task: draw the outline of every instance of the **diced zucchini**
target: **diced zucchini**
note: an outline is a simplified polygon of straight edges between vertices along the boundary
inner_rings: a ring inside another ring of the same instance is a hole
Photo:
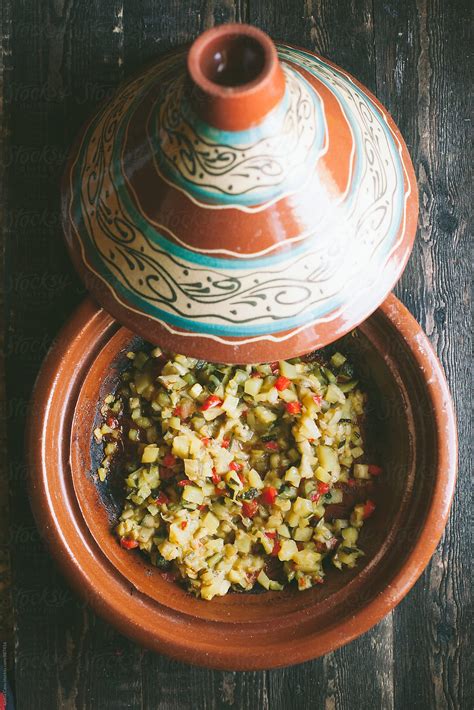
[[[327,388],[325,395],[326,401],[333,403],[339,403],[344,404],[346,399],[344,394],[338,386],[334,383],[330,383]]]
[[[144,448],[141,459],[141,463],[153,463],[157,461],[159,454],[159,448],[155,445],[149,445]]]
[[[284,477],[286,481],[290,483],[296,487],[298,487],[301,480],[301,476],[298,470],[295,466],[291,466],[286,472]]]
[[[193,399],[197,399],[200,395],[202,393],[203,389],[202,385],[200,383],[196,382],[189,390],[189,394]]]
[[[255,408],[255,416],[257,420],[266,425],[270,424],[277,420],[277,415],[265,407],[260,405]]]
[[[229,394],[226,396],[222,405],[222,409],[230,416],[235,416],[237,408],[239,404],[239,398]]]
[[[331,363],[334,367],[339,368],[346,362],[346,357],[339,352],[337,352],[332,355],[331,359]]]
[[[293,560],[297,566],[297,568],[304,572],[313,573],[318,572],[321,558],[321,554],[320,554],[309,549],[305,549],[295,553],[292,557]]]
[[[317,453],[318,459],[322,467],[330,473],[335,474],[340,474],[340,466],[338,460],[337,453],[333,449],[328,446],[324,445],[319,445],[317,448]]]
[[[250,377],[245,382],[244,389],[245,393],[253,397],[255,397],[259,393],[262,386],[263,382],[262,378],[256,377]]]
[[[313,513],[313,506],[311,501],[305,498],[298,497],[294,502],[292,507],[292,511],[300,517],[312,515]]]
[[[188,456],[189,450],[189,445],[190,441],[188,436],[182,435],[184,436],[176,436],[173,438],[172,449],[172,453],[180,458],[184,459]]]
[[[248,473],[248,482],[250,487],[253,488],[260,489],[264,487],[264,484],[260,476],[256,470],[254,469],[250,469]]]
[[[327,483],[332,480],[331,479],[331,475],[322,466],[318,466],[315,471],[315,476],[318,480],[322,482]]]
[[[371,478],[369,473],[369,469],[368,465],[362,464],[355,464],[353,470],[354,478],[359,479],[364,479],[368,480]]]
[[[277,529],[278,535],[281,537],[286,538],[290,538],[291,534],[287,526],[288,525],[282,524]]]
[[[270,588],[270,581],[271,581],[264,571],[262,570],[261,570],[257,578],[257,582],[266,589],[269,590]]]
[[[199,505],[203,502],[204,498],[202,491],[198,487],[194,486],[185,486],[183,489],[182,497],[185,501]]]
[[[342,535],[343,539],[347,542],[349,546],[356,544],[358,538],[359,532],[356,528],[352,527],[347,527],[342,530]]]
[[[281,375],[291,380],[295,379],[297,376],[297,371],[296,366],[286,361],[283,360],[279,362],[279,370]]]
[[[294,555],[298,552],[298,548],[294,540],[283,540],[281,544],[280,550],[278,552],[278,559],[284,562],[288,560],[291,560]]]
[[[250,552],[252,541],[251,536],[241,530],[237,530],[235,538],[235,544],[238,550],[243,553],[247,553]]]
[[[210,534],[214,534],[217,530],[219,526],[219,521],[217,517],[213,513],[209,511],[205,516],[202,523],[203,525]]]
[[[292,536],[294,540],[304,542],[308,542],[311,538],[313,534],[312,528],[308,526],[309,527],[300,527],[296,528],[293,532],[293,536]]]

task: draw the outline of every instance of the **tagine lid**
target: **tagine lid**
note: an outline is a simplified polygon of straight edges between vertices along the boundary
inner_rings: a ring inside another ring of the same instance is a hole
[[[122,85],[89,122],[76,143],[64,177],[62,207],[64,232],[74,262],[93,297],[121,323],[161,348],[213,361],[249,363],[285,359],[306,353],[336,340],[368,317],[380,305],[400,277],[413,246],[418,210],[416,181],[407,148],[394,122],[374,96],[345,71],[309,51],[273,42],[260,30],[246,25],[224,25],[203,33],[189,49],[178,50],[162,58]]]

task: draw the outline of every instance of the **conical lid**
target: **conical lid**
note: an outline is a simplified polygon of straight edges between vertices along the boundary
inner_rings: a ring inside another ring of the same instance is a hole
[[[86,126],[75,147],[66,172],[63,193],[63,218],[66,237],[75,263],[93,297],[124,325],[164,349],[221,362],[260,362],[297,356],[336,340],[366,318],[383,301],[401,275],[412,248],[418,212],[417,190],[412,165],[401,135],[382,105],[350,75],[314,53],[281,44],[274,45],[263,32],[245,25],[224,25],[205,32],[190,48],[167,55],[121,86]]]

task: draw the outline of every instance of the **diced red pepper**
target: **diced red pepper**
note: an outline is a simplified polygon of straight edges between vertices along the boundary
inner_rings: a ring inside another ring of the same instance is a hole
[[[271,539],[275,539],[277,535],[276,531],[265,531],[265,535],[269,538]]]
[[[249,518],[253,518],[258,510],[258,503],[256,499],[249,501],[245,501],[242,506],[242,511],[244,515]]]
[[[290,381],[289,379],[283,376],[279,376],[275,382],[275,386],[278,391],[282,391],[288,388]]]
[[[279,370],[279,363],[277,362],[272,362],[271,364],[270,362],[270,367],[273,374],[276,374]]]
[[[224,402],[218,396],[214,395],[209,395],[206,399],[201,406],[201,411],[205,411],[212,408],[218,407]]]
[[[373,476],[377,476],[381,474],[383,470],[382,467],[372,464],[368,466],[368,470],[369,474]]]
[[[173,415],[177,417],[182,418],[182,411],[180,406],[178,404],[173,410]]]
[[[313,502],[317,502],[321,496],[319,492],[315,491],[310,496],[310,500]]]
[[[320,495],[324,495],[329,492],[330,487],[328,483],[326,483],[319,481],[317,485],[318,492]]]
[[[312,397],[315,403],[319,405],[321,405],[322,401],[322,397],[319,395],[314,394]]]
[[[278,556],[278,554],[281,548],[281,543],[280,541],[276,539],[274,542],[273,548],[271,554],[273,556]]]
[[[170,501],[169,500],[168,496],[162,492],[160,492],[154,501],[156,505],[162,505],[166,504]]]
[[[120,538],[120,543],[121,547],[128,550],[133,549],[138,547],[139,545],[138,541],[132,539],[128,539],[124,537]]]
[[[235,461],[233,461],[229,464],[229,468],[234,471],[241,471],[244,465]]]
[[[230,440],[225,438],[224,438],[221,443],[221,447],[225,449],[229,448],[230,442]]]
[[[106,423],[109,428],[114,429],[118,428],[119,424],[118,420],[113,414],[109,414],[106,419]]]
[[[274,451],[278,451],[279,449],[279,445],[277,441],[275,440],[271,440],[264,443],[265,448],[268,450]]]
[[[188,479],[182,479],[177,482],[177,485],[181,487],[184,487],[190,484],[192,482]]]
[[[253,370],[255,371],[252,371],[251,376],[253,378],[262,378],[262,374],[257,371]]]
[[[164,456],[163,461],[163,465],[166,467],[171,467],[175,465],[177,460],[175,456],[171,453],[168,453]]]
[[[304,549],[304,543],[302,542],[297,542],[296,545],[297,545],[297,549],[300,551]]]
[[[221,477],[217,472],[216,468],[214,467],[213,466],[212,473],[212,480],[215,485],[216,485],[221,482]]]
[[[183,520],[180,524],[180,528],[183,530],[187,527],[187,523],[188,524],[186,520]]]
[[[288,413],[293,414],[297,414],[301,412],[302,406],[300,402],[298,401],[294,401],[290,402],[287,402],[285,406]]]
[[[175,474],[172,470],[166,467],[160,467],[159,472],[160,470],[160,478],[163,480],[168,480],[174,476]]]
[[[201,442],[202,440],[203,445],[207,447],[210,443],[210,438],[208,437],[202,437]]]
[[[370,499],[368,499],[365,504],[363,510],[363,515],[364,519],[366,519],[372,515],[375,510],[376,506],[374,502]]]
[[[207,504],[200,504],[202,505],[198,505],[198,508],[201,512],[207,509]]]
[[[217,486],[215,486],[214,493],[215,491],[215,495],[220,496],[229,497],[229,495],[228,491],[224,488],[220,488]]]
[[[264,488],[261,494],[260,498],[263,503],[268,505],[272,505],[276,498],[278,493],[277,489],[271,486],[269,486]]]
[[[242,472],[238,472],[238,477],[241,483],[244,484],[245,482],[245,476]]]
[[[357,483],[356,479],[352,478],[349,478],[347,481],[347,485],[352,488],[356,487]]]

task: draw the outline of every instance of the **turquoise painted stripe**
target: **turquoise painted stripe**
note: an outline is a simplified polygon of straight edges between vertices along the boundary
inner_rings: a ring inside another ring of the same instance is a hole
[[[306,174],[308,165],[314,166],[324,141],[324,124],[321,100],[315,91],[304,78],[300,77],[307,87],[313,99],[317,116],[316,121],[317,132],[310,152],[303,166],[299,166],[281,185],[264,188],[258,191],[253,188],[247,193],[231,195],[220,192],[216,189],[212,189],[195,184],[180,175],[163,153],[159,140],[153,132],[150,136],[157,160],[162,170],[174,183],[193,196],[210,204],[218,204],[254,206],[276,198],[297,188]],[[276,114],[270,116],[260,124],[246,131],[237,132],[221,131],[199,120],[188,110],[191,125],[196,125],[203,134],[205,139],[218,145],[227,145],[246,144],[252,141],[262,140],[274,134],[278,127],[279,120],[285,115],[280,103]],[[152,122],[156,126],[158,105],[151,115]],[[119,156],[114,152],[113,160],[114,165]],[[284,100],[289,103],[288,91],[286,91]],[[133,104],[131,104],[126,116],[132,113]],[[185,110],[183,105],[180,110]]]
[[[261,123],[248,129],[240,131],[227,131],[216,128],[204,122],[195,114],[190,105],[185,102],[181,104],[181,111],[199,135],[204,135],[208,141],[216,144],[232,146],[239,145],[244,145],[255,142],[274,132],[276,127],[280,125],[289,104],[289,92],[286,87],[283,98],[277,106],[271,110]],[[151,114],[154,122],[160,107],[157,106]]]
[[[149,241],[157,244],[163,249],[177,258],[184,259],[190,263],[208,268],[237,270],[244,269],[251,269],[269,266],[276,266],[284,261],[287,255],[280,253],[253,259],[230,259],[200,254],[174,243],[150,225],[137,210],[125,186],[125,181],[121,171],[117,172],[117,166],[121,165],[119,146],[123,138],[124,128],[123,124],[119,127],[120,139],[116,141],[112,161],[112,169],[114,180],[121,201],[134,222]],[[336,94],[341,103],[345,108],[345,114],[351,126],[356,144],[356,155],[351,189],[353,193],[361,179],[361,170],[360,159],[356,157],[361,148],[361,135],[359,127],[352,119],[350,111],[344,98],[339,91],[318,75],[310,71],[317,78]],[[309,253],[313,247],[311,239],[307,238],[300,244],[292,248],[292,254],[296,257]],[[130,107],[128,114],[136,102],[135,100]]]
[[[306,238],[291,248],[291,255],[288,251],[261,257],[247,259],[243,258],[221,258],[195,252],[172,241],[149,225],[149,224],[136,209],[126,189],[118,189],[119,197],[127,212],[138,229],[150,242],[169,254],[192,265],[219,270],[224,269],[232,271],[249,270],[268,267],[274,267],[286,260],[289,256],[293,259],[310,252],[314,246],[310,237]],[[87,132],[87,136],[82,145],[73,181],[75,194],[80,195],[81,191],[82,179],[80,167],[84,164],[84,155],[89,138],[97,121],[93,121]],[[117,174],[115,168],[116,164],[115,155],[112,160],[112,170],[114,178],[114,183],[118,188],[124,184],[124,179],[122,173]],[[84,219],[80,213],[75,222],[80,225]]]
[[[277,333],[288,330],[326,315],[341,305],[341,295],[326,302],[324,306],[319,306],[293,317],[279,320],[272,323],[259,324],[231,325],[203,323],[198,318],[191,319],[166,311],[140,296],[120,282],[117,277],[100,257],[98,251],[80,222],[80,228],[82,239],[86,247],[87,256],[93,267],[108,283],[114,284],[114,291],[121,296],[124,301],[129,303],[139,310],[169,324],[192,332],[218,336],[239,337],[254,336]],[[208,309],[212,309],[211,303]]]

